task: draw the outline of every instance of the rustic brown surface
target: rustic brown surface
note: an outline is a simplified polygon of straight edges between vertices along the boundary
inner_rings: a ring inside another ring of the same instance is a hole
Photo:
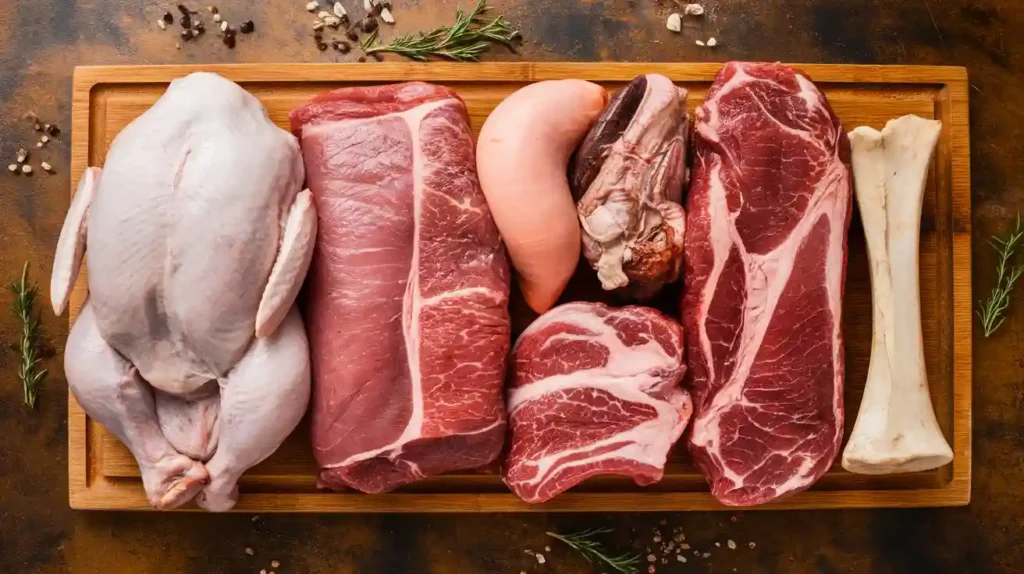
[[[940,118],[943,126],[923,204],[920,265],[925,360],[935,413],[954,450],[954,464],[927,472],[877,477],[848,473],[837,463],[810,490],[763,506],[796,509],[959,506],[966,503],[970,494],[971,323],[970,196],[967,77],[964,67],[828,65],[803,64],[800,68],[813,78],[844,125],[882,127],[889,119],[906,114]],[[611,91],[642,73],[662,73],[689,90],[688,106],[699,106],[721,65],[717,63],[498,62],[414,64],[395,62],[358,64],[227,64],[200,66],[95,66],[78,68],[74,75],[71,180],[76,182],[89,164],[101,164],[115,135],[154,103],[171,80],[201,69],[214,71],[239,83],[263,102],[271,119],[286,128],[290,111],[327,88],[369,81],[426,80],[455,87],[466,104],[474,131],[505,96],[532,80],[582,78],[600,81]],[[432,512],[547,511],[721,510],[681,443],[676,446],[660,483],[641,488],[625,477],[598,476],[543,505],[527,505],[508,491],[497,474],[472,470],[431,477],[388,494],[336,493],[316,490],[316,465],[310,450],[308,426],[301,425],[275,454],[243,476],[238,511]],[[72,402],[69,411],[69,487],[73,508],[107,510],[149,509],[136,462],[129,450]],[[853,414],[861,401],[868,368],[871,342],[871,292],[865,242],[857,216],[850,228],[844,302],[845,400]],[[591,269],[584,264],[567,287],[563,300],[615,300],[601,290]],[[537,315],[514,299],[510,307],[514,336]],[[87,280],[79,279],[69,302],[69,317],[73,322],[88,293]],[[658,299],[664,312],[677,315],[679,289],[670,289]],[[846,437],[852,432],[855,416],[846,419]]]
[[[39,411],[30,414],[22,405],[15,375],[17,325],[4,313],[0,325],[0,525],[0,572],[257,572],[275,558],[283,563],[277,572],[411,573],[602,572],[543,536],[546,529],[567,531],[596,526],[617,528],[606,540],[617,550],[653,548],[651,528],[682,527],[693,547],[712,554],[706,559],[690,555],[688,564],[658,565],[658,572],[946,572],[1017,572],[1024,568],[1022,432],[1024,393],[1019,385],[1024,362],[1022,307],[1015,307],[1005,328],[989,341],[978,337],[975,348],[974,447],[974,496],[970,507],[946,510],[584,515],[398,516],[229,516],[79,513],[67,509],[66,397],[59,359],[47,361],[54,377],[41,394]],[[664,30],[662,0],[597,0],[591,1],[511,0],[495,3],[524,28],[524,58],[550,60],[693,61],[736,58],[795,61],[956,64],[969,67],[971,87],[975,289],[979,294],[990,288],[993,257],[984,240],[1005,228],[1021,203],[1019,189],[1024,180],[1024,143],[1018,136],[1024,121],[1019,101],[1024,75],[1024,6],[1017,0],[708,0],[718,11],[703,26],[676,37]],[[36,140],[18,116],[29,108],[69,126],[71,71],[75,64],[295,61],[331,61],[338,56],[318,53],[308,37],[304,0],[220,1],[223,14],[252,17],[258,29],[231,53],[210,37],[176,52],[170,32],[158,32],[153,23],[162,10],[158,3],[103,0],[4,2],[0,14],[0,152],[10,159],[19,146]],[[4,215],[0,276],[12,280],[25,260],[33,261],[35,276],[45,283],[68,196],[66,144],[51,147],[48,154],[60,176],[0,179],[0,209]],[[433,24],[450,17],[455,1],[397,2],[399,27]],[[66,336],[65,320],[43,315],[49,344],[59,354]],[[714,52],[694,47],[692,40],[713,35],[723,42]],[[545,566],[522,552],[528,548],[545,552]],[[0,306],[9,307],[10,295],[0,294]],[[738,541],[738,550],[727,550],[726,539]]]

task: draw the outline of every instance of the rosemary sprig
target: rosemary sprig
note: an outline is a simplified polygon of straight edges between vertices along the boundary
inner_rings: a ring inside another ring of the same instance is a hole
[[[44,380],[47,373],[46,369],[39,370],[40,360],[37,353],[39,335],[40,315],[35,309],[35,304],[38,294],[38,285],[28,283],[28,271],[29,265],[26,261],[19,281],[11,282],[10,289],[15,297],[13,311],[22,324],[22,332],[19,343],[21,358],[18,375],[22,382],[24,403],[31,408],[35,408],[38,387]]]
[[[486,0],[478,0],[475,6],[468,14],[458,9],[455,14],[455,23],[450,27],[441,27],[426,33],[422,32],[395,37],[388,44],[380,44],[377,31],[362,41],[361,45],[364,52],[368,54],[388,52],[397,54],[416,61],[426,61],[432,56],[458,61],[477,61],[488,48],[491,43],[500,43],[512,48],[515,41],[520,38],[520,34],[500,15],[489,21],[482,18],[489,10]]]
[[[1010,294],[1015,284],[1024,272],[1024,265],[1010,265],[1010,261],[1016,253],[1024,239],[1024,229],[1022,229],[1020,214],[1018,213],[1014,231],[1006,238],[994,237],[989,242],[998,255],[997,274],[996,284],[985,301],[979,301],[979,308],[977,312],[982,324],[984,334],[986,338],[995,332],[1003,323],[1005,319],[1005,314],[1010,302]]]
[[[641,563],[640,556],[633,554],[624,554],[616,556],[609,556],[600,542],[593,540],[595,536],[611,532],[613,529],[603,528],[594,528],[571,534],[560,534],[548,531],[546,535],[564,543],[578,552],[589,562],[596,560],[603,562],[616,571],[625,574],[638,574]]]

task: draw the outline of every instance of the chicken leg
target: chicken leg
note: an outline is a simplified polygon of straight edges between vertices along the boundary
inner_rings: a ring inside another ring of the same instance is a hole
[[[151,389],[139,375],[137,369],[121,357],[101,336],[91,304],[87,301],[69,335],[65,353],[65,368],[69,385],[76,398],[89,416],[100,423],[130,449],[139,465],[145,490],[150,503],[158,509],[170,509],[190,501],[210,478],[203,464],[181,454],[174,449],[163,434],[157,421]]]
[[[269,337],[256,339],[243,358],[221,383],[221,405],[219,421],[219,443],[216,452],[207,464],[211,479],[210,484],[195,498],[198,505],[210,511],[224,511],[232,508],[237,501],[237,481],[244,472],[265,459],[276,450],[302,419],[308,403],[310,392],[310,368],[308,347],[301,318],[293,305],[277,330]]]

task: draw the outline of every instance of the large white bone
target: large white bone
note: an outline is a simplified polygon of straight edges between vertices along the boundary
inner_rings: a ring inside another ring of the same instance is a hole
[[[929,163],[941,129],[941,122],[923,119],[916,116],[905,116],[889,122],[882,131],[860,127],[850,133],[855,191],[867,242],[872,288],[873,316],[872,350],[864,395],[853,431],[842,458],[842,466],[848,471],[864,474],[885,474],[922,471],[940,467],[950,462],[953,454],[937,423],[928,389],[921,326],[919,280],[919,240],[922,204]]]

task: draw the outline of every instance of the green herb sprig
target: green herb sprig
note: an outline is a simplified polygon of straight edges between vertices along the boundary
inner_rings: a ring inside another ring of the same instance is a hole
[[[458,61],[477,61],[493,42],[511,47],[522,36],[500,15],[488,21],[482,17],[489,11],[486,0],[478,0],[475,6],[468,14],[458,9],[455,14],[455,24],[449,27],[441,27],[430,32],[410,34],[396,37],[386,44],[380,44],[377,30],[363,41],[360,45],[366,54],[390,52],[418,61],[427,61],[431,56]]]
[[[978,302],[979,306],[977,313],[980,319],[985,337],[991,336],[1003,323],[1005,319],[1005,313],[1010,303],[1010,294],[1015,284],[1024,272],[1024,265],[1010,265],[1024,238],[1024,229],[1022,229],[1020,214],[1018,213],[1014,231],[1004,238],[994,237],[989,242],[998,255],[996,284],[986,300]]]
[[[560,534],[548,531],[546,535],[564,543],[578,552],[589,562],[599,561],[604,563],[616,571],[625,574],[638,574],[641,563],[640,555],[630,554],[624,554],[616,556],[609,556],[601,543],[594,539],[598,535],[612,532],[612,529],[604,528],[595,528],[572,534]]]
[[[20,280],[11,283],[9,288],[14,295],[14,313],[20,321],[22,326],[22,331],[19,343],[21,357],[18,374],[23,386],[23,393],[24,403],[31,408],[35,408],[38,388],[47,375],[47,370],[38,368],[42,360],[37,356],[40,324],[40,315],[35,309],[35,305],[38,295],[38,285],[34,283],[30,285],[28,281],[28,273],[29,265],[27,261],[23,267]]]

